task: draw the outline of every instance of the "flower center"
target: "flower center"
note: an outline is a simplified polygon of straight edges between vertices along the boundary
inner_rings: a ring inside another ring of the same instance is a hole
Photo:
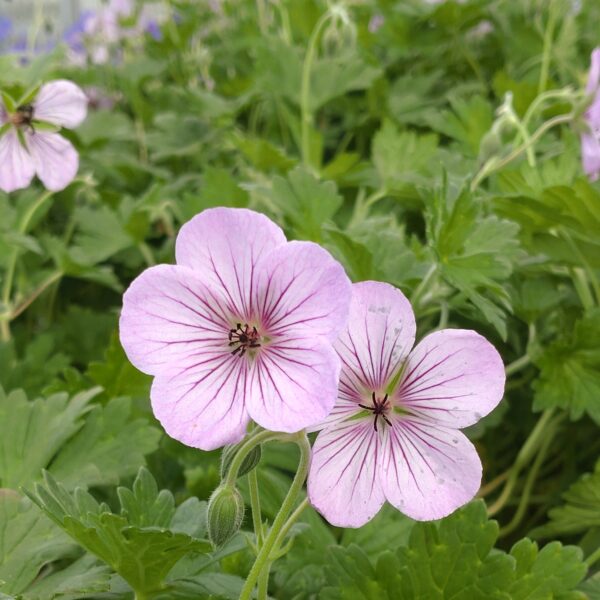
[[[248,349],[257,348],[262,345],[258,342],[262,339],[255,325],[251,327],[247,322],[242,328],[241,323],[237,323],[236,328],[232,328],[229,332],[228,337],[230,347],[235,346],[231,353],[234,355],[238,354],[240,357],[244,355]]]
[[[27,126],[32,127],[32,123],[34,116],[34,109],[33,105],[29,104],[25,104],[18,107],[16,111],[11,117],[11,122],[16,126]]]
[[[372,406],[359,404],[360,407],[373,412],[374,418],[374,427],[375,431],[378,431],[377,424],[379,416],[390,426],[392,426],[392,422],[388,419],[387,414],[391,408],[391,405],[388,398],[388,393],[382,398],[377,398],[377,397],[374,391],[372,394]]]

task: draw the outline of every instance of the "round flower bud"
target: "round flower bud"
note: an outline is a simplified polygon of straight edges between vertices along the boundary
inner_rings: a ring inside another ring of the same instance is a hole
[[[242,463],[238,472],[238,477],[245,475],[256,467],[260,461],[262,452],[260,445],[257,445],[248,453]],[[240,444],[225,446],[223,449],[221,457],[221,466],[220,473],[222,478],[226,477],[232,462],[235,456],[243,443],[242,441]]]
[[[243,519],[245,506],[242,496],[235,487],[223,486],[219,486],[213,493],[209,501],[207,514],[208,528],[208,537],[215,547],[222,547],[240,529]]]

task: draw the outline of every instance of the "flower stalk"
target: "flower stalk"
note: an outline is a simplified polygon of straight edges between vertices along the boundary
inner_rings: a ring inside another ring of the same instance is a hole
[[[294,441],[300,448],[300,460],[296,474],[286,497],[261,548],[240,594],[240,600],[249,600],[260,577],[264,577],[261,587],[264,593],[268,580],[268,573],[272,560],[272,552],[275,548],[281,532],[286,525],[287,518],[292,510],[303,487],[308,473],[311,449],[310,444],[305,432],[302,431],[296,434],[285,436],[286,441]],[[231,474],[234,465],[232,462]],[[266,574],[262,573],[266,569]]]

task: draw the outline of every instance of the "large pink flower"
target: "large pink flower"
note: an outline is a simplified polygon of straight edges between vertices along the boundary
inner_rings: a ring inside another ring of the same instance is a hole
[[[155,376],[151,392],[152,409],[169,434],[187,445],[208,450],[242,439],[250,418],[269,430],[294,432],[324,420],[336,401],[340,362],[332,344],[347,321],[352,286],[342,268],[321,246],[307,242],[287,242],[280,228],[263,215],[244,209],[207,209],[182,227],[176,242],[176,265],[160,265],[146,270],[131,285],[124,296],[120,325],[120,339],[130,360],[138,369]]]
[[[343,362],[338,400],[315,442],[308,481],[309,502],[333,525],[358,528],[375,516],[386,500],[407,515],[420,521],[443,518],[473,498],[480,485],[482,467],[475,448],[459,429],[473,424],[493,409],[502,398],[505,378],[503,364],[498,353],[490,343],[473,331],[448,329],[429,334],[411,351],[415,338],[415,320],[410,304],[400,291],[385,283],[365,282],[354,285],[348,325],[335,346]]]
[[[35,99],[29,104],[19,105],[13,113],[9,113],[0,100],[0,131],[5,131],[0,137],[0,189],[8,192],[27,187],[36,173],[48,191],[58,191],[64,189],[75,177],[79,164],[78,154],[70,142],[54,131],[48,131],[45,125],[49,124],[56,127],[75,128],[85,119],[87,111],[87,97],[81,89],[70,81],[58,80],[42,85]]]
[[[581,134],[581,145],[583,168],[588,177],[593,181],[597,180],[600,175],[600,48],[596,48],[592,53],[591,58],[591,65],[588,77],[586,91],[592,97],[592,101],[585,114],[585,120],[589,130]]]

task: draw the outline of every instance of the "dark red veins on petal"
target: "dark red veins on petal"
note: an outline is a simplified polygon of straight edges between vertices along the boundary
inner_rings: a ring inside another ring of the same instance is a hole
[[[377,398],[377,397],[374,391],[372,394],[372,405],[358,404],[361,408],[372,411],[374,416],[374,427],[375,431],[379,431],[377,426],[378,418],[381,417],[391,428],[392,424],[387,415],[387,414],[391,409],[391,404],[389,401],[387,393],[383,398]]]
[[[228,336],[230,347],[234,347],[231,354],[236,355],[243,356],[249,348],[250,349],[258,348],[262,345],[260,343],[261,337],[255,326],[250,326],[247,322],[243,327],[241,323],[237,323],[235,328],[230,329]]]

